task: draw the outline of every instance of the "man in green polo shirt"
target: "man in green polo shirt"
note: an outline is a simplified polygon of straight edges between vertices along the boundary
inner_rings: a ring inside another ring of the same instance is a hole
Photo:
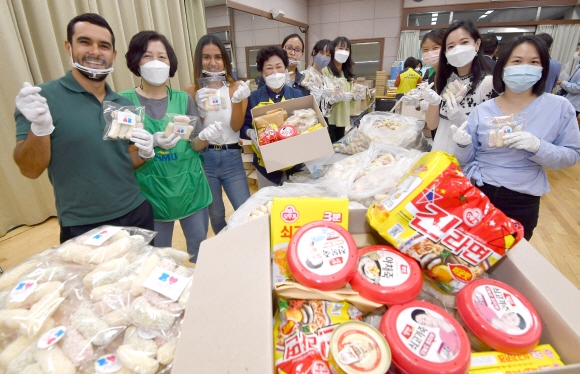
[[[113,92],[104,80],[111,71],[116,55],[113,32],[106,20],[95,13],[85,13],[74,18],[68,23],[65,47],[71,59],[72,70],[59,79],[50,81],[35,87],[26,82],[17,96],[15,116],[17,129],[14,159],[23,175],[33,179],[37,178],[48,168],[49,181],[53,184],[62,242],[104,224],[140,227],[153,230],[153,212],[150,204],[141,193],[134,174],[134,167],[154,156],[152,135],[143,129],[134,129],[131,141],[134,145],[122,140],[110,141],[103,140],[105,125],[102,101],[110,101],[123,105],[133,105],[131,101]]]

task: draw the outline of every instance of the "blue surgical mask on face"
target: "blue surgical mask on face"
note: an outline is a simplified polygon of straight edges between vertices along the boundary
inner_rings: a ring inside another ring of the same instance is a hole
[[[329,64],[330,60],[330,58],[323,55],[321,55],[317,54],[314,58],[314,61],[317,66],[322,69],[323,68],[324,68]]]
[[[504,69],[503,80],[506,86],[512,91],[516,93],[520,93],[524,92],[536,84],[541,79],[543,67],[525,64],[523,65],[518,65],[506,66]]]

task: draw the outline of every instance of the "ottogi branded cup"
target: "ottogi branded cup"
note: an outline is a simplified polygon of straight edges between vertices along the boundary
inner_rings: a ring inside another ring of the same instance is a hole
[[[442,309],[430,303],[423,301],[412,301],[402,305],[397,305],[389,308],[381,320],[380,331],[385,337],[391,349],[392,355],[392,367],[397,372],[408,374],[438,374],[442,373],[451,374],[464,374],[468,371],[470,362],[470,345],[467,335],[459,323],[450,315]]]
[[[355,321],[350,321],[339,325],[334,331],[331,338],[330,345],[329,363],[337,374],[384,374],[389,369],[391,362],[391,354],[389,346],[387,342],[381,334],[374,328],[366,323]]]
[[[287,258],[289,268],[294,278],[303,285],[325,291],[330,291],[338,289],[346,285],[352,278],[356,270],[357,258],[357,247],[350,233],[338,225],[331,222],[317,221],[303,226],[293,235],[288,247]]]
[[[387,305],[405,304],[418,296],[421,291],[423,283],[421,269],[415,260],[402,254],[397,250],[391,247],[382,245],[377,245],[364,248],[359,251],[357,270],[353,278],[350,282],[352,288],[357,291],[360,295],[369,300]]]
[[[278,139],[281,140],[296,136],[298,135],[298,132],[294,126],[290,125],[282,125],[278,130]]]
[[[467,331],[470,340],[474,349],[478,351],[493,350],[514,354],[523,354],[531,351],[538,345],[542,331],[540,317],[529,301],[516,290],[504,283],[491,279],[478,279],[467,286],[459,292],[456,299],[458,314]]]

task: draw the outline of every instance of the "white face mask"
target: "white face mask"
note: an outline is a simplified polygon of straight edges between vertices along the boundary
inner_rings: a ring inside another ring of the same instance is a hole
[[[341,63],[345,63],[347,60],[350,54],[350,52],[343,50],[337,50],[335,51],[335,55],[334,57],[337,62]]]
[[[203,74],[207,76],[222,76],[226,75],[226,71],[225,70],[218,72],[214,72],[210,71],[202,70],[202,74]]]
[[[286,79],[286,73],[275,73],[265,77],[265,82],[268,87],[273,90],[281,88],[285,83]]]
[[[99,69],[89,68],[82,65],[74,61],[72,55],[72,47],[71,50],[71,58],[70,62],[72,67],[78,69],[85,77],[99,81],[104,80],[108,74],[112,73],[114,70],[113,66],[107,69]]]
[[[154,60],[146,63],[140,66],[140,73],[142,78],[146,81],[152,85],[157,86],[161,86],[166,82],[169,77],[170,66],[158,60]]]
[[[449,64],[455,67],[462,67],[467,65],[472,62],[477,53],[474,45],[457,45],[451,50],[445,54]]]

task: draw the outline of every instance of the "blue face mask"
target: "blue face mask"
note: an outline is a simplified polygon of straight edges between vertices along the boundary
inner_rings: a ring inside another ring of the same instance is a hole
[[[314,57],[314,61],[317,66],[322,69],[323,68],[325,68],[329,63],[331,58],[318,54]]]
[[[524,92],[536,84],[541,79],[543,67],[535,66],[525,64],[523,65],[518,65],[506,66],[504,69],[503,80],[506,86],[512,91],[516,93],[520,93]]]

